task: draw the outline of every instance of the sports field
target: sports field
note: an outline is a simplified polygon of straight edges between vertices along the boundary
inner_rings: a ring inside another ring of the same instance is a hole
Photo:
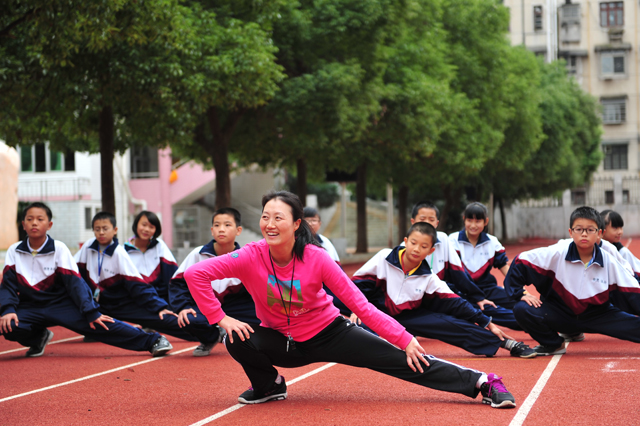
[[[584,342],[570,343],[566,355],[528,359],[512,358],[503,349],[493,358],[475,356],[455,347],[430,339],[418,339],[430,354],[470,367],[499,374],[516,399],[517,408],[505,410],[493,409],[476,399],[430,390],[370,371],[334,364],[316,364],[301,368],[281,370],[288,383],[289,399],[252,406],[238,405],[236,397],[250,385],[242,369],[228,354],[222,345],[218,345],[209,357],[195,358],[190,354],[197,344],[169,337],[174,347],[170,355],[162,358],[151,358],[148,353],[134,353],[98,343],[82,343],[82,337],[59,327],[54,327],[55,336],[41,358],[24,358],[26,348],[0,338],[0,425],[201,425],[205,424],[238,425],[286,424],[361,425],[413,424],[428,425],[631,425],[640,423],[640,345],[588,333]],[[506,246],[509,259],[524,250],[551,243],[537,240]],[[624,238],[623,242],[636,256],[640,256],[640,238]],[[508,330],[509,334],[531,345],[535,344],[525,333]],[[357,265],[345,265],[345,270],[352,275]]]

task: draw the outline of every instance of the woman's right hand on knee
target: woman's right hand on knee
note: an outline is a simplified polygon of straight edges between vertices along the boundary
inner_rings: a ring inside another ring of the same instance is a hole
[[[250,333],[253,333],[254,331],[250,325],[246,323],[240,321],[226,315],[223,319],[218,322],[218,325],[224,329],[227,333],[230,343],[233,343],[233,332],[235,331],[242,341],[250,338]]]
[[[0,333],[7,333],[12,332],[11,322],[12,320],[14,321],[16,326],[18,326],[19,322],[17,314],[13,313],[3,315],[0,319]]]
[[[420,345],[414,336],[405,349],[407,357],[407,362],[410,368],[415,372],[418,370],[422,373],[424,372],[421,363],[422,361],[426,366],[430,366],[424,355],[426,352]]]

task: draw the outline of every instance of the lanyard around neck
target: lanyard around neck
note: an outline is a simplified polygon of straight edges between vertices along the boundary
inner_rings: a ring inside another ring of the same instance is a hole
[[[295,270],[295,257],[294,255],[293,263],[292,274],[290,283],[291,287],[289,291],[290,295],[289,296],[289,306],[288,311],[283,297],[283,291],[285,287],[283,283],[281,283],[276,274],[274,265],[272,257],[269,251],[270,260],[272,267],[272,269],[276,283],[280,289],[280,297],[282,302],[283,308],[287,317],[288,332],[288,336],[291,336],[290,329],[290,317],[292,301],[293,285],[294,276]]]

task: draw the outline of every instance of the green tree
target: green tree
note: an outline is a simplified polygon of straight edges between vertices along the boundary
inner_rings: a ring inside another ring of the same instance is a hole
[[[203,1],[192,1],[186,2],[190,10],[189,23],[192,32],[188,49],[183,50],[185,69],[184,89],[192,104],[191,113],[197,120],[192,141],[175,147],[178,153],[213,165],[216,172],[216,207],[231,205],[230,172],[229,156],[232,151],[230,144],[241,120],[249,111],[264,105],[274,96],[283,77],[282,67],[276,63],[276,49],[271,38],[272,24],[279,19],[278,11],[286,2],[277,0],[260,2],[246,1],[219,1],[214,3]]]
[[[184,116],[180,110],[180,105],[170,88],[182,74],[173,52],[180,44],[181,26],[184,22],[177,0],[159,0],[155,2],[130,2],[122,0],[91,2],[72,1],[11,1],[0,17],[2,43],[0,61],[0,96],[14,101],[0,106],[0,136],[12,145],[49,141],[55,150],[100,151],[103,210],[115,212],[113,180],[113,151],[123,151],[134,143],[159,146],[184,137]]]

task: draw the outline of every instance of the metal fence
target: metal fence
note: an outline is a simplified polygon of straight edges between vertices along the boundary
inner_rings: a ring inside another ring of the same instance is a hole
[[[91,193],[90,178],[70,177],[62,177],[58,178],[52,177],[47,178],[39,180],[20,180],[18,186],[18,196],[20,200],[27,201],[40,201],[75,200],[90,199]]]

